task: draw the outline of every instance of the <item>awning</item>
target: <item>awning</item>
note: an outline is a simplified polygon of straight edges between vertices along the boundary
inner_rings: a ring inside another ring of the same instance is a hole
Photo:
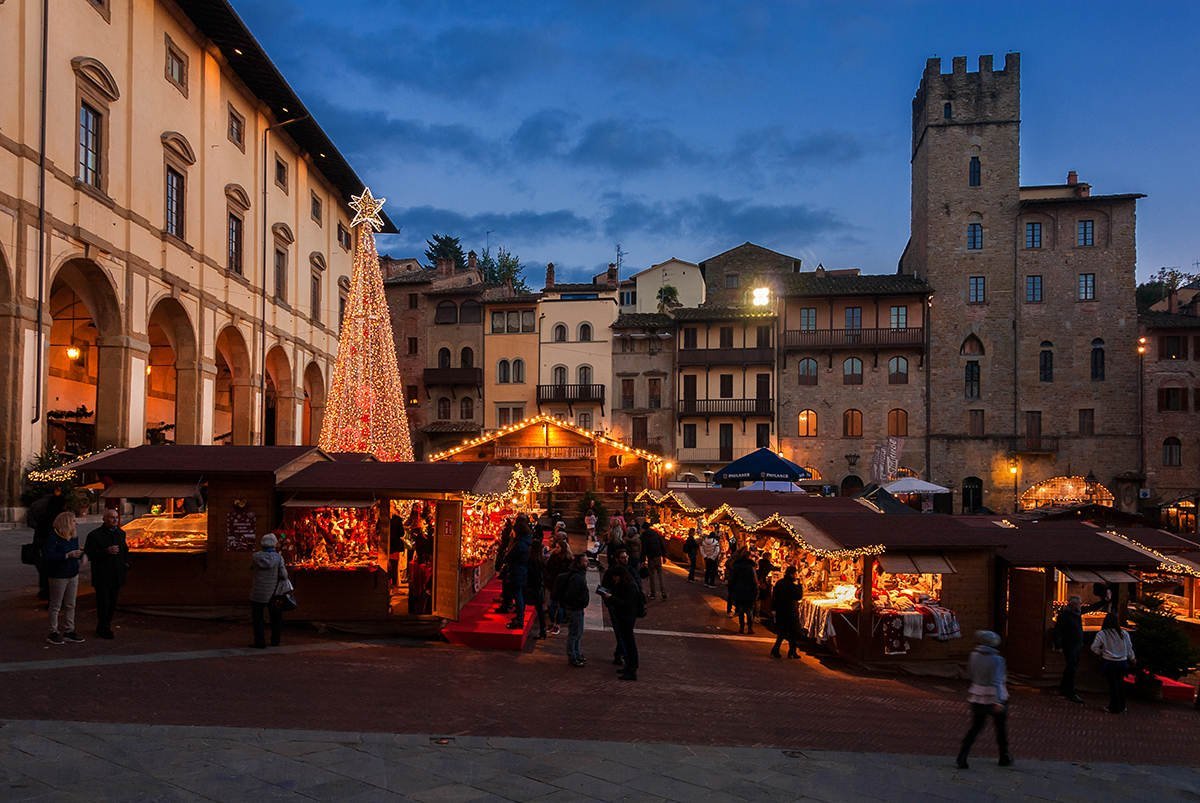
[[[947,558],[940,554],[914,554],[898,552],[886,552],[877,558],[883,571],[889,573],[914,574],[956,574],[956,570]]]
[[[101,493],[102,498],[116,498],[131,499],[146,498],[157,499],[180,498],[190,498],[197,495],[198,487],[196,483],[115,483]]]
[[[1077,567],[1060,567],[1059,570],[1065,574],[1071,581],[1085,583],[1137,583],[1138,579],[1127,572],[1122,570],[1100,569],[1088,569]]]
[[[360,499],[356,500],[336,499],[309,499],[293,498],[284,502],[282,507],[289,508],[368,508],[374,506],[375,501]]]

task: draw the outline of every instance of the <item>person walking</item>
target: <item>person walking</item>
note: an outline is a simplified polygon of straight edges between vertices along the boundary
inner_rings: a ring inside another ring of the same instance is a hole
[[[508,560],[513,541],[515,526],[515,521],[513,517],[507,517],[502,530],[495,562],[495,572],[501,579],[501,595],[500,604],[495,612],[505,614],[511,613],[514,596],[511,579],[508,570]]]
[[[558,635],[561,631],[561,624],[566,621],[565,612],[561,601],[558,580],[565,572],[569,571],[574,559],[570,549],[568,540],[565,534],[555,536],[551,552],[544,569],[545,579],[545,586],[549,594],[548,614],[551,627],[550,631],[551,635]]]
[[[683,551],[689,562],[689,569],[687,578],[687,582],[691,583],[695,581],[700,544],[696,537],[696,528],[690,528],[688,536],[683,545]]]
[[[282,556],[277,552],[278,538],[272,533],[265,533],[260,542],[260,551],[253,553],[251,560],[252,582],[250,596],[254,648],[266,648],[263,617],[264,612],[268,613],[270,624],[271,646],[279,646],[281,638],[282,609],[271,603],[273,597],[290,592],[292,588]]]
[[[625,530],[624,544],[629,554],[631,571],[637,576],[643,576],[643,543],[640,530],[635,523],[630,523]]]
[[[620,516],[615,516],[610,519],[607,546],[608,565],[612,565],[616,563],[615,555],[618,550],[625,548],[625,530]]]
[[[27,514],[27,523],[33,530],[32,542],[36,556],[36,567],[39,579],[38,590],[38,600],[49,600],[49,585],[44,558],[45,547],[54,533],[53,521],[66,509],[67,500],[61,487],[55,487],[51,493],[41,497],[30,505]]]
[[[968,660],[968,675],[971,681],[967,698],[972,712],[972,723],[961,744],[956,763],[960,769],[968,769],[968,754],[976,738],[985,726],[990,715],[995,729],[1000,766],[1010,766],[1013,762],[1008,749],[1007,714],[1009,696],[1006,681],[1006,666],[1004,658],[999,654],[1000,636],[993,631],[981,630],[976,632],[976,646]]]
[[[666,553],[666,544],[664,538],[654,527],[646,526],[641,535],[643,555],[648,572],[649,588],[649,597],[653,598],[657,593],[664,602],[667,598],[664,581],[663,563]]]
[[[529,604],[534,608],[538,628],[535,639],[545,639],[547,634],[546,629],[547,625],[545,607],[545,570],[546,560],[544,556],[544,531],[539,531],[533,538],[527,562],[525,600]]]
[[[1117,613],[1108,612],[1105,617],[1101,629],[1097,634],[1091,646],[1091,651],[1100,657],[1102,664],[1102,670],[1108,684],[1110,697],[1107,712],[1115,714],[1124,713],[1126,709],[1125,688],[1124,678],[1136,661],[1132,643],[1128,632],[1122,628]]]
[[[797,650],[797,634],[799,626],[798,615],[798,606],[803,594],[803,588],[796,583],[796,567],[789,565],[785,571],[783,578],[776,582],[773,588],[770,602],[773,610],[777,637],[770,654],[775,659],[781,658],[780,649],[784,640],[789,644],[788,659],[795,659],[800,657]]]
[[[1084,703],[1083,699],[1077,694],[1075,682],[1080,654],[1083,648],[1084,636],[1082,621],[1082,598],[1073,594],[1069,599],[1067,605],[1059,611],[1054,627],[1053,640],[1054,646],[1062,652],[1064,659],[1064,667],[1059,689],[1063,697],[1075,703]]]
[[[598,518],[594,508],[589,508],[584,518],[584,522],[589,542],[595,540]]]
[[[721,548],[719,539],[714,529],[701,541],[699,550],[705,561],[704,585],[708,588],[716,588]]]
[[[95,591],[97,615],[96,635],[101,638],[114,639],[111,623],[116,609],[119,590],[125,580],[129,555],[125,532],[119,527],[119,514],[116,509],[108,508],[104,512],[101,526],[90,532],[85,541],[84,550],[91,567],[91,582]]]
[[[76,516],[82,514],[85,508],[83,501],[71,500],[65,504],[65,509],[53,519],[52,534],[46,542],[43,551],[43,561],[48,582],[49,633],[46,640],[51,644],[80,643],[85,640],[75,631],[75,616],[80,560],[84,555],[78,541]]]
[[[573,557],[569,568],[559,576],[556,582],[560,608],[566,612],[568,631],[566,646],[567,659],[572,667],[582,667],[587,663],[582,651],[582,637],[584,629],[585,610],[590,603],[590,594],[587,584],[588,558],[582,554]]]
[[[754,634],[754,608],[758,593],[758,587],[754,561],[744,547],[736,555],[730,566],[728,577],[729,600],[733,607],[739,622],[739,633]]]
[[[514,540],[505,566],[512,584],[514,604],[514,618],[506,625],[507,629],[524,629],[524,616],[526,604],[526,589],[528,581],[528,565],[532,547],[532,531],[528,517],[524,514],[519,514],[514,525]]]
[[[603,577],[601,587],[597,590],[607,604],[617,644],[618,656],[614,656],[614,663],[624,664],[618,676],[621,680],[636,681],[639,664],[639,656],[635,635],[635,623],[641,609],[640,601],[641,593],[637,583],[629,567],[629,553],[623,548],[616,551],[616,562],[608,568]]]

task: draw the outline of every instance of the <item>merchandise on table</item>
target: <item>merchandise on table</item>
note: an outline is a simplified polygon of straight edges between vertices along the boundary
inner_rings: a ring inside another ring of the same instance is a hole
[[[167,514],[155,515],[146,515],[122,525],[126,534],[128,548],[133,551],[178,552],[203,552],[208,550],[208,513],[194,513],[176,517]]]
[[[908,640],[930,638],[940,641],[961,638],[961,630],[955,612],[941,605],[942,574],[919,574],[889,573],[880,571],[875,575],[876,584],[873,590],[873,606],[876,617],[876,629],[882,636],[885,654],[903,654],[909,650]]]

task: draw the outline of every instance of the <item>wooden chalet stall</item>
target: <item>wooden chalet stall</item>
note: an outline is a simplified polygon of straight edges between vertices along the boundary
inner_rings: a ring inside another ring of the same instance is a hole
[[[561,482],[555,493],[569,497],[593,490],[610,495],[627,495],[631,498],[643,489],[660,487],[663,481],[663,458],[646,451],[631,447],[611,437],[582,429],[569,422],[547,415],[539,415],[469,440],[432,456],[434,462],[448,460],[499,465],[532,465],[542,471],[557,471]]]
[[[105,496],[123,501],[136,515],[123,525],[129,535],[131,571],[121,599],[124,605],[217,613],[245,606],[250,584],[249,560],[263,533],[276,532],[302,606],[288,618],[329,622],[379,622],[436,629],[443,620],[455,619],[464,604],[489,578],[503,517],[526,506],[526,472],[480,464],[383,463],[362,455],[332,455],[311,447],[144,446],[91,459],[81,470],[96,473],[106,485]],[[406,546],[397,567],[398,583],[389,583],[388,562],[390,525],[395,516],[405,522]]]

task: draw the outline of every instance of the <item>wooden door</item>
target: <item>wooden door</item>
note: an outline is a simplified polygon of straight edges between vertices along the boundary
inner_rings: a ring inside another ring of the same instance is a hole
[[[1048,601],[1047,592],[1047,573],[1039,570],[1013,568],[1008,571],[1009,592],[1008,597],[1007,628],[1004,651],[1011,672],[1035,677],[1041,675],[1045,664],[1045,651]]]
[[[457,501],[437,502],[436,521],[437,528],[434,541],[433,614],[446,619],[457,620],[460,607],[459,584],[461,557],[461,538],[462,504]]]
[[[719,459],[723,461],[733,461],[733,424],[719,424]]]

